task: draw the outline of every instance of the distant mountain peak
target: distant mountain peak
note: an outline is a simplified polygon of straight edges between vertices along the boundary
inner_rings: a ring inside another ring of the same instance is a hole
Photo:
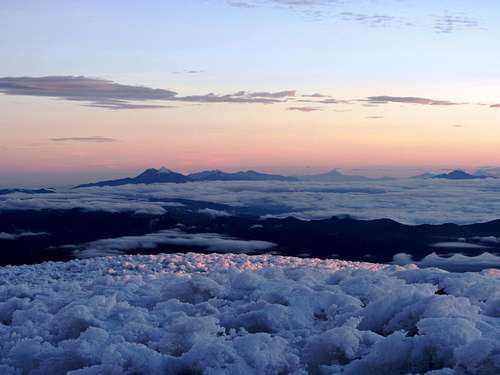
[[[326,172],[318,174],[301,176],[299,178],[302,180],[328,181],[363,181],[371,179],[365,176],[351,175],[344,174],[338,169],[332,169]]]
[[[159,169],[151,168],[147,169],[135,177],[129,177],[120,179],[103,181],[76,186],[76,188],[91,187],[113,186],[117,186],[131,184],[142,184],[165,183],[184,183],[192,180],[182,174],[163,167]]]
[[[158,173],[176,173],[171,170],[163,166],[162,167],[158,169]]]
[[[470,174],[461,169],[457,169],[452,171],[448,173],[445,173],[433,176],[432,178],[437,179],[461,180],[480,179],[491,178],[491,176],[475,175]]]

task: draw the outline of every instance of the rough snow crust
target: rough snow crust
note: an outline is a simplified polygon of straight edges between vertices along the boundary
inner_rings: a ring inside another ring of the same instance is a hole
[[[267,255],[218,254],[204,255],[191,253],[180,255],[120,256],[27,266],[0,268],[0,374],[240,374],[442,374],[495,374],[500,367],[500,280],[495,272],[457,274],[433,269],[420,269],[333,260],[304,259]]]

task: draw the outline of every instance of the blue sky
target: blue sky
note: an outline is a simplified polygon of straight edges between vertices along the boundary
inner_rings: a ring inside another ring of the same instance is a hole
[[[297,101],[287,107],[248,105],[188,103],[170,109],[141,109],[141,114],[117,114],[102,108],[83,107],[56,94],[41,98],[39,94],[15,95],[3,89],[0,99],[0,110],[9,112],[0,123],[2,159],[18,160],[24,166],[42,154],[48,161],[35,170],[56,173],[63,180],[74,168],[91,175],[120,174],[151,165],[163,164],[185,171],[207,167],[201,160],[187,163],[159,152],[162,147],[140,133],[153,132],[179,155],[196,148],[211,155],[215,167],[239,168],[256,167],[300,173],[306,164],[313,167],[371,168],[370,158],[356,160],[348,154],[327,153],[328,149],[339,149],[336,139],[362,153],[381,152],[395,143],[417,142],[414,156],[396,167],[433,167],[432,159],[422,157],[444,147],[452,154],[460,146],[469,159],[436,154],[436,167],[475,166],[500,163],[500,158],[491,161],[495,144],[480,137],[474,143],[469,140],[481,131],[489,139],[500,135],[497,127],[500,111],[489,107],[498,103],[500,49],[494,47],[500,39],[499,5],[496,1],[339,0],[143,1],[7,1],[1,7],[0,77],[83,76],[110,80],[120,84],[173,90],[183,97],[212,93],[226,95],[238,92],[272,92],[295,90],[302,95],[318,93],[340,100],[358,100],[372,96],[415,97],[469,104],[463,108],[431,108],[427,105],[405,105],[398,102],[371,109],[363,102],[335,107]],[[68,152],[47,142],[52,138],[82,138],[91,136],[117,138],[131,149],[159,149],[138,160],[134,154],[127,164],[118,162],[117,145],[73,144]],[[272,146],[287,148],[288,161],[274,165],[242,151],[219,153],[222,142],[244,142],[254,134],[258,142],[265,141],[261,152],[273,160]],[[0,165],[0,177],[15,183],[20,166],[5,162]],[[106,167],[84,164],[89,155],[110,161]],[[378,166],[393,166],[394,152],[377,161]],[[425,148],[434,131],[442,142]],[[211,147],[199,146],[193,139],[202,139],[209,137]],[[218,125],[224,134],[220,140],[210,136]],[[492,151],[478,157],[472,155],[477,147]],[[306,151],[312,148],[326,151],[311,158]],[[366,123],[379,116],[376,132]],[[45,144],[36,150],[25,151],[31,144]],[[71,158],[76,149],[83,160]],[[303,135],[304,142],[289,138]],[[23,167],[23,176],[33,172]],[[51,164],[49,159],[67,160]],[[458,126],[466,129],[456,136]],[[312,130],[318,140],[309,139]],[[285,110],[293,108],[295,117]],[[415,118],[422,124],[415,128]]]

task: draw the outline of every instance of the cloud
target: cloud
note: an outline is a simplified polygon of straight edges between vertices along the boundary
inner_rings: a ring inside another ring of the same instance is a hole
[[[33,197],[26,195],[17,198],[13,195],[0,197],[0,209],[4,207],[38,207],[59,207],[74,207],[80,205],[93,210],[104,209],[118,211],[134,211],[132,204],[136,206],[135,210],[145,212],[165,207],[167,202],[177,199],[187,199],[224,204],[232,207],[236,214],[241,206],[250,210],[255,207],[260,215],[273,214],[280,217],[293,216],[308,220],[326,218],[343,214],[365,219],[389,218],[405,224],[440,224],[450,222],[461,224],[484,222],[497,219],[500,206],[498,180],[492,179],[477,180],[464,182],[410,179],[397,179],[393,180],[337,181],[322,182],[318,181],[297,181],[291,182],[269,181],[240,181],[173,184],[134,185],[104,188],[89,188],[82,192],[72,190],[55,194],[40,194]]]
[[[63,190],[49,194],[36,194],[14,193],[0,196],[0,210],[39,210],[48,209],[69,210],[78,208],[83,210],[90,211],[121,212],[133,212],[137,214],[154,215],[162,215],[168,211],[163,207],[171,206],[171,202],[150,202],[146,200],[136,199],[131,199],[118,196],[113,196],[111,192],[100,194],[94,191],[92,194],[78,193]]]
[[[330,96],[319,93],[314,93],[312,94],[307,95],[302,95],[302,97],[319,98],[325,98]]]
[[[459,30],[470,29],[481,29],[480,23],[478,19],[473,18],[465,16],[457,15],[447,15],[443,16],[436,17],[434,24],[434,30],[438,33],[451,33]]]
[[[493,104],[489,106],[492,108],[500,108],[500,104]]]
[[[246,94],[252,97],[259,98],[283,98],[292,97],[296,96],[296,90],[284,90],[286,91],[272,92],[260,92],[250,93]],[[245,92],[241,92],[240,94],[245,94]]]
[[[116,142],[116,139],[107,137],[97,136],[93,136],[91,137],[74,137],[54,138],[50,139],[51,141],[56,142],[74,142],[93,143],[105,143]]]
[[[269,4],[283,5],[293,7],[311,7],[322,6],[337,3],[339,0],[259,0],[230,0],[226,2],[231,6],[243,8],[254,8],[262,5]]]
[[[472,239],[481,242],[491,244],[500,244],[500,237],[490,236],[475,236],[477,237],[472,237]]]
[[[83,106],[90,107],[101,108],[114,110],[133,109],[152,109],[171,108],[175,108],[175,106],[168,105],[150,104],[136,104],[128,102],[121,100],[105,100],[107,101],[102,100],[102,101],[95,102],[95,101]]]
[[[418,104],[423,105],[442,106],[446,106],[466,104],[467,103],[458,103],[446,100],[440,100],[418,97],[410,97],[388,96],[371,96],[361,101],[367,102],[371,104],[384,104],[392,102],[393,103],[399,103]]]
[[[179,97],[174,100],[178,101],[202,103],[231,103],[250,104],[254,103],[259,104],[267,104],[280,103],[287,100],[290,97],[294,97],[296,92],[293,90],[286,90],[288,91],[270,92],[251,92],[241,91],[231,94],[221,95],[217,95],[213,93],[202,95]]]
[[[229,0],[228,3],[229,5],[233,7],[244,8],[254,8],[258,6],[249,2],[243,1],[233,1]]]
[[[349,104],[356,101],[350,100],[338,100],[318,93],[310,95],[301,95],[312,99],[297,99],[297,90],[267,91],[239,91],[228,94],[219,94],[211,93],[200,95],[190,95],[182,96],[173,90],[158,89],[142,86],[123,85],[109,80],[79,76],[50,76],[46,77],[6,77],[0,78],[0,93],[8,95],[33,96],[47,97],[80,102],[85,106],[115,110],[132,109],[144,109],[173,108],[173,105],[158,104],[159,101],[174,103],[206,103],[265,104],[286,103],[291,101],[320,104]],[[356,100],[364,105],[376,105],[392,102],[439,106],[446,106],[466,104],[449,101],[415,97],[383,96],[371,96],[364,99]],[[296,110],[307,112],[321,110],[321,107],[290,107]],[[500,105],[494,104],[490,107],[495,108]]]
[[[126,236],[117,238],[103,239],[79,245],[64,245],[62,248],[72,249],[78,257],[83,258],[121,254],[133,249],[153,249],[161,245],[188,246],[205,248],[209,251],[222,252],[247,252],[267,250],[275,246],[275,244],[267,241],[249,240],[242,240],[215,233],[188,233],[175,229],[170,229],[147,234],[139,236]]]
[[[169,108],[173,107],[159,104],[145,104],[136,102],[166,101],[171,102],[218,103],[250,103],[265,104],[280,103],[297,94],[294,90],[290,90],[274,92],[253,92],[241,91],[231,94],[218,95],[213,93],[203,95],[181,96],[175,91],[164,89],[158,89],[142,86],[123,85],[109,80],[79,76],[48,76],[46,77],[6,77],[0,78],[0,92],[9,95],[36,96],[49,97],[73,101],[85,102],[85,106],[109,109],[142,109]]]
[[[98,187],[81,190],[60,189],[50,194],[34,194],[14,193],[0,196],[0,210],[28,210],[57,209],[66,210],[77,208],[90,211],[131,212],[153,215],[162,215],[179,199],[184,199],[215,203],[230,206],[226,211],[237,214],[241,208],[245,212],[254,210],[259,215],[272,214],[279,217],[294,216],[305,220],[327,218],[333,216],[348,215],[361,219],[389,218],[405,224],[439,224],[446,223],[467,224],[491,221],[499,218],[500,207],[498,179],[482,179],[470,181],[449,181],[430,179],[395,179],[391,180],[337,181],[296,181],[292,182],[268,181],[234,181],[175,184],[129,185],[114,187]]]
[[[361,23],[371,27],[376,27],[392,25],[396,23],[401,23],[402,21],[398,18],[393,16],[385,15],[371,15],[358,13],[348,12],[342,12],[337,15],[341,20],[348,21],[353,21]]]
[[[309,112],[320,111],[323,109],[320,107],[316,107],[305,106],[301,107],[290,107],[286,109],[292,111]]]
[[[28,237],[50,236],[50,233],[45,232],[41,232],[21,231],[23,232],[12,233],[0,232],[0,240],[15,240]]]
[[[200,209],[196,212],[200,213],[205,214],[211,217],[228,217],[233,215],[229,213],[229,212],[221,210],[212,209],[208,208],[203,208],[205,209]]]
[[[402,253],[396,254],[393,258],[393,263],[400,265],[406,265],[412,263],[414,263],[423,268],[431,267],[435,267],[454,272],[475,272],[491,268],[500,268],[500,257],[491,253],[485,252],[477,256],[468,256],[460,254],[455,254],[448,257],[437,254],[434,252],[425,257],[420,261],[413,261],[412,256],[408,254]]]
[[[339,100],[331,98],[328,99],[325,99],[320,101],[320,103],[327,104],[336,104],[343,103],[345,104],[350,102],[346,100]]]
[[[203,70],[183,70],[181,71],[175,71],[171,73],[174,74],[179,75],[182,74],[198,74],[206,72]]]
[[[300,99],[296,101],[298,102],[307,103],[328,104],[349,104],[352,102],[349,100],[339,100],[325,96],[310,96],[304,95],[301,97],[321,98],[326,98],[324,99],[319,100],[305,99]],[[316,95],[320,95],[322,94],[318,94]]]
[[[440,248],[459,249],[457,248],[466,249],[475,249],[488,248],[488,246],[487,246],[459,241],[455,241],[457,242],[441,242],[435,243],[430,245],[430,247]]]
[[[382,119],[385,117],[383,116],[379,116],[375,115],[373,116],[366,116],[366,119]]]
[[[0,92],[10,95],[24,95],[33,96],[54,97],[69,100],[90,102],[94,105],[99,105],[119,107],[129,101],[164,100],[169,100],[173,99],[178,95],[174,91],[162,89],[157,89],[141,86],[135,86],[119,84],[109,80],[79,76],[48,76],[44,77],[6,77],[0,78]]]
[[[336,18],[344,21],[360,23],[369,27],[378,27],[399,24],[408,26],[412,24],[403,20],[399,17],[383,14],[368,14],[346,11],[334,14],[333,11],[339,8],[333,5],[341,6],[345,5],[345,1],[339,0],[230,0],[226,2],[231,6],[242,8],[255,8],[270,5],[280,6],[286,9],[291,9],[299,12],[314,19],[324,19],[326,15],[331,18]]]

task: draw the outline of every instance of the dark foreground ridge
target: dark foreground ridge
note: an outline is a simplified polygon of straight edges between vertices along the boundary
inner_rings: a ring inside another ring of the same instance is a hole
[[[256,253],[272,251],[285,255],[318,257],[322,258],[337,257],[347,260],[359,260],[375,262],[389,262],[397,252],[410,254],[417,260],[436,250],[441,253],[459,252],[472,256],[486,252],[500,252],[500,241],[492,241],[500,236],[500,219],[486,223],[467,225],[446,224],[440,225],[405,225],[388,219],[370,220],[358,220],[347,217],[333,217],[329,219],[305,221],[294,218],[275,218],[263,220],[237,211],[231,207],[203,202],[182,200],[183,207],[169,207],[169,212],[162,215],[137,214],[126,212],[117,213],[96,211],[92,212],[79,209],[63,210],[13,210],[0,212],[0,247],[2,251],[0,265],[15,264],[31,264],[51,260],[67,260],[76,257],[75,251],[80,245],[102,239],[115,239],[127,236],[142,236],[166,230],[173,229],[189,234],[214,233],[244,241],[264,241],[276,244],[272,249],[261,250]],[[134,247],[125,249],[120,253],[137,254],[151,254],[195,251],[202,252],[214,252],[208,245],[202,243],[185,245],[177,243],[152,245],[146,248]],[[224,210],[234,216],[210,216],[210,210]],[[444,243],[446,248],[435,246]]]

